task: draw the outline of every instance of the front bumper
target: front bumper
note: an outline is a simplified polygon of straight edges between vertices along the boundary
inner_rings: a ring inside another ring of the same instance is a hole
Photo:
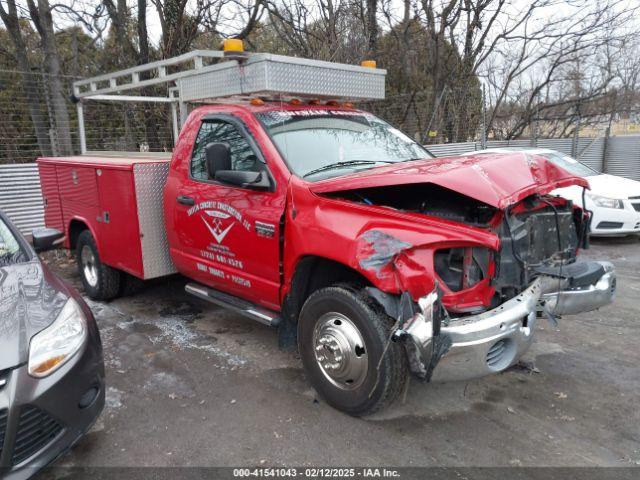
[[[625,200],[623,209],[617,209],[597,207],[593,208],[593,216],[590,226],[590,235],[595,236],[622,236],[634,234],[640,234],[640,211],[636,211],[631,201]]]
[[[104,374],[101,345],[97,331],[92,331],[81,351],[50,376],[38,379],[31,377],[25,364],[4,373],[5,383],[0,389],[0,478],[7,480],[27,479],[71,448],[92,425],[98,417],[104,406],[105,397]]]
[[[421,311],[406,322],[401,328],[402,335],[396,336],[403,339],[407,348],[410,366],[413,372],[424,379],[439,382],[473,379],[502,371],[517,362],[532,343],[537,319],[542,312],[553,315],[573,314],[594,310],[613,301],[616,282],[615,271],[610,263],[601,262],[605,271],[594,284],[577,289],[567,289],[567,282],[557,278],[541,275],[522,293],[494,309],[480,314],[451,320],[436,333],[433,328],[435,298],[433,292],[419,302]]]

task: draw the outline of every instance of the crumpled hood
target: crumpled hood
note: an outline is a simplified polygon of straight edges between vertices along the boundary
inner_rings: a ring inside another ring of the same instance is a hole
[[[68,288],[37,260],[16,264],[0,268],[0,371],[18,366],[27,362],[30,340],[34,335],[48,326],[54,321],[66,302],[68,296],[65,292]]]
[[[310,190],[315,193],[324,193],[384,186],[423,183],[431,183],[444,187],[498,208],[503,209],[535,193],[545,194],[555,189],[573,185],[590,186],[585,179],[573,175],[539,156],[516,153],[497,153],[492,155],[485,154],[476,156],[450,157],[407,162],[376,168],[353,174],[320,181],[311,185]]]

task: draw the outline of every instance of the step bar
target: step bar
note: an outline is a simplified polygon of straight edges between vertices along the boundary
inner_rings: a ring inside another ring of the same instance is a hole
[[[267,326],[276,327],[280,324],[281,318],[278,313],[261,307],[237,297],[215,290],[203,285],[195,283],[188,283],[185,287],[186,292],[197,297],[233,311]]]

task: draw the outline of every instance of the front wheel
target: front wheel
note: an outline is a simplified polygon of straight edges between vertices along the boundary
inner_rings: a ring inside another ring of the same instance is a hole
[[[364,292],[349,286],[334,286],[315,291],[303,305],[298,327],[298,344],[304,368],[313,386],[328,404],[351,415],[358,416],[371,414],[391,404],[403,389],[408,377],[406,356],[401,345],[389,340],[392,321]]]
[[[95,241],[89,230],[85,230],[79,236],[77,242],[76,249],[78,270],[83,284],[84,289],[88,296],[95,300],[107,300],[117,297],[119,292],[121,276],[119,271],[108,266],[102,263],[100,259]]]

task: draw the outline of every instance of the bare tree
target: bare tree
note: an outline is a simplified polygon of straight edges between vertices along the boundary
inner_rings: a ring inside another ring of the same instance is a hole
[[[30,117],[32,121],[39,149],[42,155],[52,155],[51,146],[48,134],[48,126],[40,107],[42,100],[39,91],[37,77],[31,73],[31,65],[28,56],[26,44],[21,31],[19,18],[15,0],[7,0],[7,9],[5,9],[0,1],[0,17],[5,25],[13,42],[15,59],[20,70],[24,86],[25,96]]]
[[[142,65],[150,62],[150,51],[147,24],[147,0],[137,0],[137,23],[138,45],[138,64]],[[150,105],[145,105],[144,111],[146,139],[150,149],[154,151],[160,150],[161,145],[159,137],[157,124]],[[146,79],[143,76],[142,80]]]
[[[117,63],[123,67],[138,57],[136,50],[129,32],[129,27],[131,23],[131,14],[126,0],[110,0],[103,0],[103,3],[108,13],[111,23],[113,29],[117,38],[115,43],[117,50]],[[138,29],[140,28],[140,24],[138,24]],[[145,14],[146,12],[146,4],[145,6]]]
[[[155,6],[160,22],[162,32],[161,49],[163,57],[172,57],[186,52],[194,41],[198,34],[198,27],[203,18],[206,7],[205,0],[197,0],[194,8],[190,11],[186,10],[189,4],[188,0],[151,0]]]
[[[34,0],[26,0],[32,21],[39,33],[44,54],[44,62],[48,78],[48,83],[55,124],[56,140],[61,155],[71,155],[73,151],[71,137],[70,120],[66,100],[65,90],[62,82],[59,56],[57,48],[51,7],[48,0],[37,0],[37,6]]]

